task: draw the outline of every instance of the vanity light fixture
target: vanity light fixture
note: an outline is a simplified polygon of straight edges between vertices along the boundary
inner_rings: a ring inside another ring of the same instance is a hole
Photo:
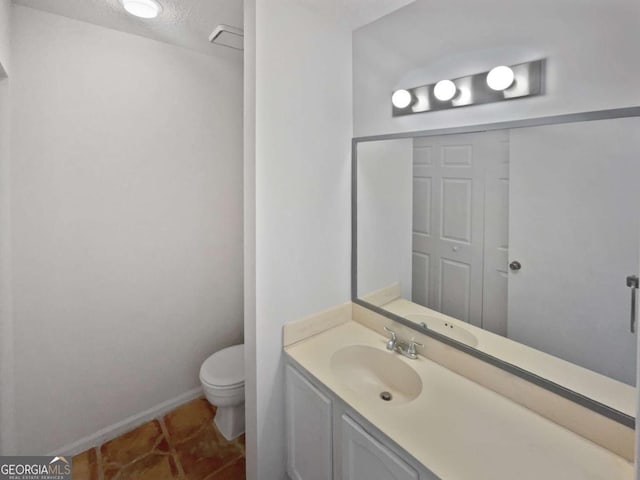
[[[413,97],[409,91],[404,89],[400,89],[395,91],[392,95],[392,102],[394,106],[398,108],[403,109],[409,106],[413,102]]]
[[[458,92],[458,88],[454,82],[450,80],[441,80],[435,84],[433,91],[434,96],[439,100],[443,102],[450,101],[455,97]]]
[[[121,0],[121,3],[124,9],[130,14],[137,17],[145,19],[152,19],[157,17],[161,13],[162,9],[161,5],[154,0]]]
[[[498,66],[489,71],[486,78],[487,85],[494,91],[503,91],[509,88],[514,84],[515,76],[513,69],[507,66],[501,65],[503,66]]]
[[[484,72],[445,80],[441,80],[434,84],[423,85],[415,87],[395,90],[392,96],[392,116],[399,116],[496,102],[539,95],[544,94],[545,58],[515,65],[501,65]]]

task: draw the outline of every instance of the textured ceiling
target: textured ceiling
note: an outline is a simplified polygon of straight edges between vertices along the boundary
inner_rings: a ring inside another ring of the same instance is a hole
[[[218,24],[227,24],[239,28],[243,28],[243,0],[158,0],[164,9],[157,19],[144,20],[133,17],[126,13],[118,0],[14,0],[14,3],[117,30],[146,37],[192,49],[207,54],[214,55],[225,47],[208,43],[208,37]],[[410,3],[415,0],[296,0],[318,10],[328,11],[347,21],[352,28],[358,28]]]
[[[208,37],[218,24],[226,24],[241,28],[243,24],[243,0],[159,0],[163,8],[161,15],[154,20],[144,20],[133,17],[126,13],[118,0],[14,0],[14,3],[117,30],[185,47],[204,53],[214,55],[221,49],[229,49],[208,43]]]

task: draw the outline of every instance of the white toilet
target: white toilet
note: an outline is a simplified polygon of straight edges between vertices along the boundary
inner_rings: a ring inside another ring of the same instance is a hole
[[[218,429],[228,441],[244,433],[245,429],[244,386],[244,345],[235,345],[221,350],[208,357],[202,365],[200,371],[200,378],[207,400],[218,409],[214,420]]]

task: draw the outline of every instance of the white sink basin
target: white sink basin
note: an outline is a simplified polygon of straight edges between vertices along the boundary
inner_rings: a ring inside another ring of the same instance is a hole
[[[478,340],[474,334],[463,328],[441,318],[419,314],[410,314],[405,316],[409,320],[419,324],[424,322],[427,326],[427,328],[443,335],[447,336],[452,339],[472,347],[476,347],[478,344]]]
[[[397,353],[366,346],[355,345],[346,347],[334,353],[331,359],[331,368],[338,379],[352,390],[367,397],[391,404],[400,404],[409,402],[417,397],[422,390],[422,381],[416,371],[398,357]]]

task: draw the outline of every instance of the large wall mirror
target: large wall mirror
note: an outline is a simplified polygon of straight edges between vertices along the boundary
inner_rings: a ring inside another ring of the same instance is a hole
[[[623,110],[541,119],[536,121],[362,139],[354,141],[355,295],[358,302],[399,319],[423,331],[445,336],[461,348],[476,351],[576,392],[576,396],[620,412],[617,420],[632,422],[636,363],[636,335],[631,332],[633,290],[627,285],[638,274],[640,249],[640,119],[638,109]],[[590,382],[602,385],[592,393],[587,386]],[[555,378],[549,371],[564,371]]]

